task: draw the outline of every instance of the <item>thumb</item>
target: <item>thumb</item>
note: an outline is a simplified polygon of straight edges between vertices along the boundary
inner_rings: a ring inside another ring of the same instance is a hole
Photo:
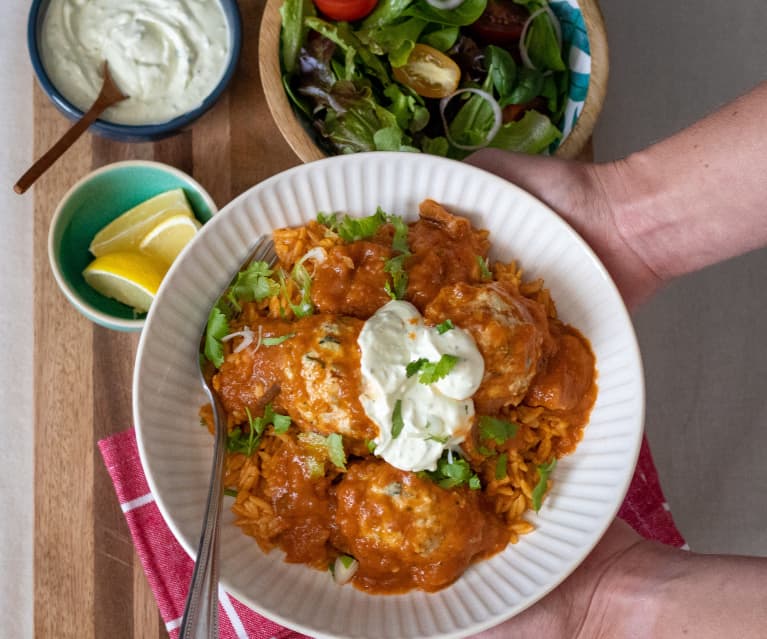
[[[546,156],[537,156],[509,152],[498,149],[488,148],[476,152],[467,157],[464,162],[493,173],[515,184],[536,197],[561,214],[568,210],[574,192],[583,185],[580,180],[584,165],[580,163]]]

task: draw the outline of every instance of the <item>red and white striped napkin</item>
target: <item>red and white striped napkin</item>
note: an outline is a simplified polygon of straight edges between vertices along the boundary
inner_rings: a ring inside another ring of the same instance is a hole
[[[134,430],[130,429],[100,441],[99,446],[138,554],[171,639],[177,638],[194,563],[177,541],[163,519],[148,486],[139,457]],[[684,541],[674,523],[663,495],[649,448],[645,439],[642,445],[636,471],[626,498],[618,514],[643,537],[677,547],[684,547]],[[221,639],[298,639],[305,636],[277,624],[256,613],[220,589],[219,619]]]

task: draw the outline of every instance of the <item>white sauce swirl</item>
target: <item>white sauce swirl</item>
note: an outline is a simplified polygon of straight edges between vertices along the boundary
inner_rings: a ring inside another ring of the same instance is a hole
[[[366,414],[379,427],[379,434],[375,441],[375,454],[399,469],[415,471],[434,470],[445,448],[453,448],[463,441],[469,432],[474,414],[474,405],[471,397],[480,385],[484,372],[484,361],[471,335],[456,326],[440,335],[436,328],[426,326],[419,312],[412,304],[402,301],[391,301],[380,309],[365,323],[358,339],[360,349],[363,392],[360,399]],[[406,377],[406,366],[422,357],[432,362],[438,362],[444,354],[458,356],[458,361],[448,375],[432,384],[420,383],[418,374]],[[397,400],[401,401],[402,430],[397,437],[392,437],[392,417]]]
[[[101,72],[104,60],[108,61],[110,73],[122,91],[131,97],[105,111],[101,118],[114,123],[141,125],[162,123],[200,106],[222,78],[230,55],[231,44],[227,22],[219,0],[51,0],[42,27],[41,54],[48,77],[64,96],[81,110],[87,110],[98,95],[102,81]]]

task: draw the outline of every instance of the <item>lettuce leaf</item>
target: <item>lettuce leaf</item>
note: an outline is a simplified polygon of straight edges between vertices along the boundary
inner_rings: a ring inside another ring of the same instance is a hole
[[[313,0],[285,0],[280,9],[282,25],[281,36],[281,46],[282,64],[286,73],[291,73],[295,70],[300,49],[306,35],[307,29],[304,23],[305,17],[315,15]]]
[[[538,154],[547,149],[550,145],[561,137],[561,132],[551,121],[548,117],[534,110],[527,110],[520,121],[510,122],[503,125],[490,143],[491,147],[530,154]]]
[[[429,22],[452,26],[465,26],[473,23],[481,16],[487,5],[487,0],[466,0],[460,5],[453,9],[439,9],[432,6],[425,0],[416,0],[416,2],[403,12],[403,15],[420,18]]]

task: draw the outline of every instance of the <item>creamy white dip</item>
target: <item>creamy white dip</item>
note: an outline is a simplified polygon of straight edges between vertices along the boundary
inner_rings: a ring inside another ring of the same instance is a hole
[[[101,70],[105,59],[117,84],[130,98],[106,110],[102,117],[109,122],[134,125],[162,123],[198,107],[221,80],[230,56],[231,43],[226,19],[219,0],[51,0],[42,27],[41,54],[44,66],[51,81],[68,100],[82,110],[88,110],[98,94],[102,83]]]
[[[484,361],[471,335],[456,326],[440,334],[436,328],[426,326],[418,310],[409,302],[393,301],[380,308],[365,324],[358,339],[361,355],[363,393],[360,399],[366,414],[379,427],[379,434],[375,441],[375,454],[401,470],[434,470],[445,448],[454,448],[468,436],[474,414],[474,405],[471,397],[480,385],[484,372]],[[446,376],[431,384],[420,383],[418,374],[407,377],[407,365],[422,358],[437,363],[445,354],[457,356],[457,362]],[[392,437],[393,417],[398,400],[403,429],[396,437]]]

